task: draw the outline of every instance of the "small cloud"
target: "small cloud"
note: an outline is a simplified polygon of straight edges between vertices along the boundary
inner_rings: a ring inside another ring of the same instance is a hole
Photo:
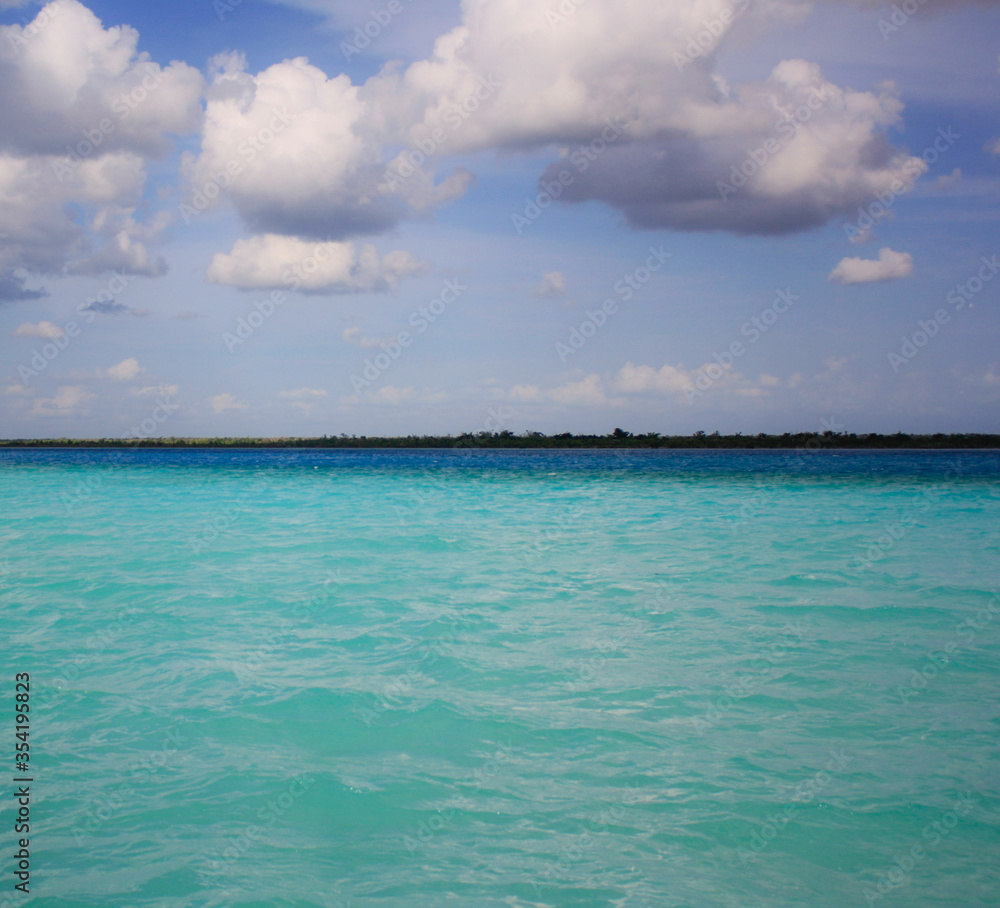
[[[127,305],[110,300],[111,301],[95,301],[80,310],[81,312],[90,311],[100,314],[115,315],[125,314],[132,310]]]
[[[607,404],[607,400],[602,387],[600,375],[593,373],[578,382],[571,382],[550,391],[551,398],[556,402],[567,406],[584,405],[590,406]]]
[[[518,385],[511,388],[508,396],[511,401],[520,402],[532,402],[540,400],[542,396],[541,390],[536,385]]]
[[[72,415],[77,405],[94,396],[86,391],[82,386],[60,386],[55,396],[48,398],[36,398],[31,415],[64,417]]]
[[[177,395],[180,387],[176,384],[161,384],[157,386],[149,386],[135,389],[131,392],[135,396],[141,396],[160,395],[169,397],[173,397]]]
[[[319,398],[325,398],[328,392],[324,389],[301,388],[294,390],[289,390],[278,392],[276,396],[281,399],[296,400],[309,400]]]
[[[984,145],[984,149],[988,154],[1000,156],[1000,137],[992,139]]]
[[[401,388],[393,385],[387,385],[371,395],[371,400],[376,403],[382,403],[392,405],[398,405],[412,400],[416,393],[414,388],[410,387]]]
[[[534,295],[543,298],[556,298],[565,296],[566,292],[566,279],[562,272],[558,271],[554,271],[543,274],[541,283],[532,290]]]
[[[683,368],[665,364],[658,371],[651,366],[641,365],[637,366],[629,362],[619,371],[614,380],[615,389],[623,393],[639,393],[653,391],[664,393],[682,393],[693,385],[696,377]]]
[[[935,187],[940,190],[945,190],[949,189],[958,183],[962,178],[962,170],[956,167],[950,174],[939,176],[935,183]]]
[[[199,313],[189,310],[185,310],[176,314],[174,318],[181,320],[188,320],[197,319],[202,317]]]
[[[396,336],[385,338],[368,337],[363,335],[362,330],[359,326],[354,326],[343,331],[341,337],[345,341],[365,349],[380,348],[391,343],[395,343],[398,340]]]
[[[19,337],[43,339],[53,339],[61,337],[65,334],[64,330],[60,327],[48,321],[43,320],[36,324],[29,323],[25,323],[19,326],[12,334],[13,337]]]
[[[212,409],[213,413],[218,414],[229,410],[240,409],[244,409],[246,405],[244,402],[238,400],[233,394],[227,392],[209,398],[209,403]]]
[[[120,381],[129,381],[135,379],[144,371],[138,362],[134,357],[130,357],[111,367],[104,371],[101,375]]]
[[[846,257],[830,273],[828,280],[844,284],[870,283],[886,281],[908,277],[912,273],[913,259],[909,253],[898,253],[885,246],[880,251],[878,260]]]
[[[11,273],[0,273],[0,302],[17,302],[40,299],[49,296],[48,292],[44,289],[34,290],[25,288],[26,280]]]

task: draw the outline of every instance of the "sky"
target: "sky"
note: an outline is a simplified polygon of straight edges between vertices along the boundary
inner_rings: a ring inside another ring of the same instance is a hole
[[[155,0],[0,2],[0,438],[459,434],[463,432],[787,432],[997,432],[1000,401],[1000,117],[1000,11],[997,2],[828,0]]]

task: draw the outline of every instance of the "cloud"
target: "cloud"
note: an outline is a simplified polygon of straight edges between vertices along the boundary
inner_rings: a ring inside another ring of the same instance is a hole
[[[215,60],[215,75],[206,108],[200,156],[188,162],[186,170],[194,194],[206,188],[206,205],[222,184],[226,195],[253,231],[326,240],[385,232],[410,214],[423,212],[460,196],[472,184],[472,175],[460,170],[436,185],[432,173],[422,169],[395,187],[387,185],[383,145],[386,133],[382,112],[368,103],[346,75],[329,76],[303,58],[287,60],[252,76],[244,71],[244,59],[232,55]]]
[[[179,386],[175,384],[162,383],[155,386],[149,386],[133,389],[131,393],[135,396],[142,397],[154,395],[172,397],[176,396],[179,392]]]
[[[145,191],[147,157],[164,155],[171,147],[171,134],[186,134],[196,129],[200,121],[203,78],[197,69],[177,61],[164,68],[137,51],[138,32],[127,26],[105,28],[93,13],[75,0],[61,0],[43,7],[29,26],[0,26],[0,121],[5,123],[0,142],[0,299],[36,299],[40,291],[27,291],[14,275],[16,268],[38,275],[61,275],[68,266],[75,273],[92,274],[115,267],[151,276],[163,273],[166,263],[150,255],[140,236],[145,228],[130,219]]]
[[[630,225],[639,229],[724,230],[739,234],[783,235],[819,226],[836,216],[850,214],[893,185],[908,187],[928,168],[922,160],[893,149],[882,131],[900,122],[902,107],[888,86],[877,94],[840,89],[822,77],[818,66],[801,61],[784,61],[765,82],[746,85],[718,102],[719,112],[728,108],[731,124],[699,136],[698,122],[670,137],[634,141],[620,140],[592,159],[594,144],[570,150],[547,169],[539,183],[540,190],[567,176],[573,179],[561,196],[563,202],[603,201],[623,211]]]
[[[238,400],[233,394],[227,392],[211,397],[208,401],[214,414],[218,414],[235,409],[244,409],[247,405],[243,402]]]
[[[48,292],[44,290],[25,289],[25,278],[20,277],[13,273],[13,269],[0,269],[0,303],[7,302],[16,302],[39,299],[48,296]],[[0,249],[0,259],[4,258],[3,253]]]
[[[558,271],[544,273],[541,283],[533,289],[534,295],[544,298],[555,298],[564,296],[566,293],[566,282],[565,277],[562,272]]]
[[[517,385],[509,390],[508,397],[511,401],[523,403],[540,401],[542,398],[542,393],[539,387],[535,385]]]
[[[412,401],[416,397],[417,391],[412,387],[400,387],[392,385],[386,385],[369,396],[370,401],[374,403],[395,406]]]
[[[942,190],[947,190],[961,181],[963,174],[961,168],[954,168],[951,174],[939,176],[935,182],[935,188]]]
[[[715,50],[731,40],[740,41],[798,16],[802,5],[792,0],[775,0],[722,23],[715,47],[690,60],[686,56],[690,38],[702,30],[711,10],[695,0],[587,1],[553,23],[545,17],[553,9],[529,0],[464,3],[463,24],[438,40],[431,58],[369,80],[360,96],[379,111],[389,137],[393,128],[414,148],[443,134],[442,150],[562,148],[561,158],[541,175],[540,191],[564,173],[571,179],[559,195],[564,203],[599,199],[623,211],[632,227],[779,234],[803,230],[850,211],[898,181],[908,184],[927,169],[923,162],[891,147],[884,132],[900,122],[902,106],[889,84],[874,93],[843,89],[824,79],[817,65],[799,59],[780,62],[765,81],[730,87],[715,71]],[[731,194],[719,189],[732,178],[740,184]]]
[[[95,396],[89,393],[82,386],[59,386],[56,395],[50,398],[36,398],[31,412],[31,416],[60,417],[72,416],[77,411],[78,405]]]
[[[907,277],[912,273],[913,265],[912,255],[893,251],[887,247],[881,248],[878,260],[868,260],[860,258],[846,257],[832,270],[828,278],[830,281],[847,284],[882,282]]]
[[[168,270],[166,260],[161,256],[152,256],[145,241],[157,239],[172,218],[168,212],[161,212],[148,224],[140,224],[131,217],[131,212],[109,207],[101,211],[92,224],[94,230],[107,236],[106,242],[101,249],[84,259],[73,263],[68,270],[72,273],[98,275],[110,271],[119,271],[131,275],[154,277],[160,276]]]
[[[96,15],[76,0],[60,0],[42,7],[31,26],[0,26],[0,117],[6,125],[0,136],[0,151],[21,156],[55,156],[72,166],[65,146],[76,146],[83,158],[126,151],[145,156],[161,156],[170,149],[168,134],[185,134],[198,128],[203,81],[200,71],[181,61],[162,67],[137,51],[139,33],[128,25],[104,29]]]
[[[236,241],[230,254],[216,254],[207,272],[208,281],[232,285],[244,289],[292,288],[307,293],[360,293],[393,291],[405,277],[424,273],[428,267],[404,251],[390,252],[380,259],[374,246],[364,245],[359,252],[353,243],[328,242],[318,243],[271,234]]]
[[[646,365],[635,365],[630,362],[619,370],[613,381],[615,389],[620,392],[629,394],[649,392],[668,393],[681,393],[694,385],[695,376],[683,368],[665,364],[658,370]]]
[[[19,337],[45,339],[53,339],[64,336],[65,332],[62,328],[48,321],[43,320],[35,324],[29,323],[25,323],[19,326],[12,334],[13,337]]]
[[[137,377],[144,371],[138,362],[134,357],[130,357],[113,366],[110,367],[101,374],[117,381],[130,381]]]
[[[344,341],[355,345],[363,349],[375,349],[398,341],[397,336],[385,337],[386,338],[370,337],[364,335],[360,326],[354,326],[343,331],[341,336]]]
[[[435,156],[481,150],[535,150],[550,146],[561,147],[560,157],[541,175],[541,190],[564,172],[571,178],[560,192],[562,202],[602,201],[622,211],[632,227],[779,234],[807,229],[854,210],[894,185],[909,185],[927,169],[923,161],[891,147],[885,131],[900,124],[903,106],[890,84],[869,92],[841,88],[824,78],[816,63],[785,59],[764,80],[730,87],[715,70],[715,50],[801,16],[799,0],[772,0],[722,24],[715,46],[688,60],[689,39],[703,28],[709,11],[700,0],[589,1],[555,23],[545,17],[551,9],[530,0],[471,0],[463,5],[463,23],[437,39],[432,56],[403,68],[390,65],[358,87],[345,75],[330,77],[301,57],[250,75],[239,57],[219,59],[207,106],[201,152],[188,169],[193,189],[230,200],[254,232],[329,240],[384,232],[406,217],[425,212],[465,193],[472,176],[460,171],[437,183],[430,163]],[[392,176],[405,162],[413,175],[399,181]]]
[[[325,398],[328,392],[324,389],[314,389],[305,387],[294,390],[289,390],[278,392],[276,396],[281,399],[296,400],[303,400],[307,401],[319,398]]]
[[[111,315],[118,315],[133,312],[131,308],[123,303],[119,303],[113,300],[97,300],[84,307],[79,311],[84,312],[90,311],[98,314]]]
[[[92,252],[92,244],[85,226],[81,225],[71,206],[98,213],[109,206],[134,208],[140,201],[146,178],[143,160],[130,152],[120,152],[85,160],[61,181],[55,177],[51,167],[52,159],[38,156],[24,158],[0,153],[0,234],[6,235],[0,246],[0,272],[21,268],[33,273],[54,274],[62,272],[67,263],[84,257]]]
[[[565,406],[595,406],[602,405],[608,402],[603,389],[600,376],[593,372],[580,381],[567,383],[550,391],[549,395],[555,402]]]

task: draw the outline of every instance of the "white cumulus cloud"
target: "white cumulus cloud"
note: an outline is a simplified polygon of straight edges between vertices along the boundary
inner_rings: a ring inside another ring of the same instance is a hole
[[[243,289],[287,288],[309,293],[361,293],[393,291],[405,277],[424,273],[427,267],[405,251],[393,251],[380,258],[374,246],[366,244],[359,249],[351,242],[312,242],[293,237],[268,234],[236,241],[231,252],[216,254],[207,272],[208,281],[233,285]]]
[[[885,246],[880,251],[878,260],[870,260],[857,257],[845,257],[830,273],[829,280],[837,283],[848,284],[881,282],[908,277],[912,273],[913,261],[911,254],[896,252]]]
[[[65,332],[62,328],[48,321],[43,320],[35,324],[29,323],[25,323],[21,325],[13,332],[12,337],[18,337],[48,339],[54,339],[63,336]]]
[[[231,393],[226,392],[207,399],[214,414],[219,414],[231,410],[245,409],[246,404]]]

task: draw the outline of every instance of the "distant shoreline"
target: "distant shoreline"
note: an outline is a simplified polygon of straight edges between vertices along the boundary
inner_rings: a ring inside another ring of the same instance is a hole
[[[655,433],[636,435],[618,429],[607,435],[574,435],[567,433],[550,436],[534,432],[515,435],[511,432],[466,434],[455,436],[417,436],[395,437],[341,436],[265,438],[231,437],[202,438],[88,439],[0,439],[0,448],[133,448],[156,449],[296,448],[307,449],[617,449],[684,449],[861,450],[937,450],[1000,449],[1000,434],[921,434],[787,433],[780,435],[726,435],[698,433],[684,436],[665,436]]]

